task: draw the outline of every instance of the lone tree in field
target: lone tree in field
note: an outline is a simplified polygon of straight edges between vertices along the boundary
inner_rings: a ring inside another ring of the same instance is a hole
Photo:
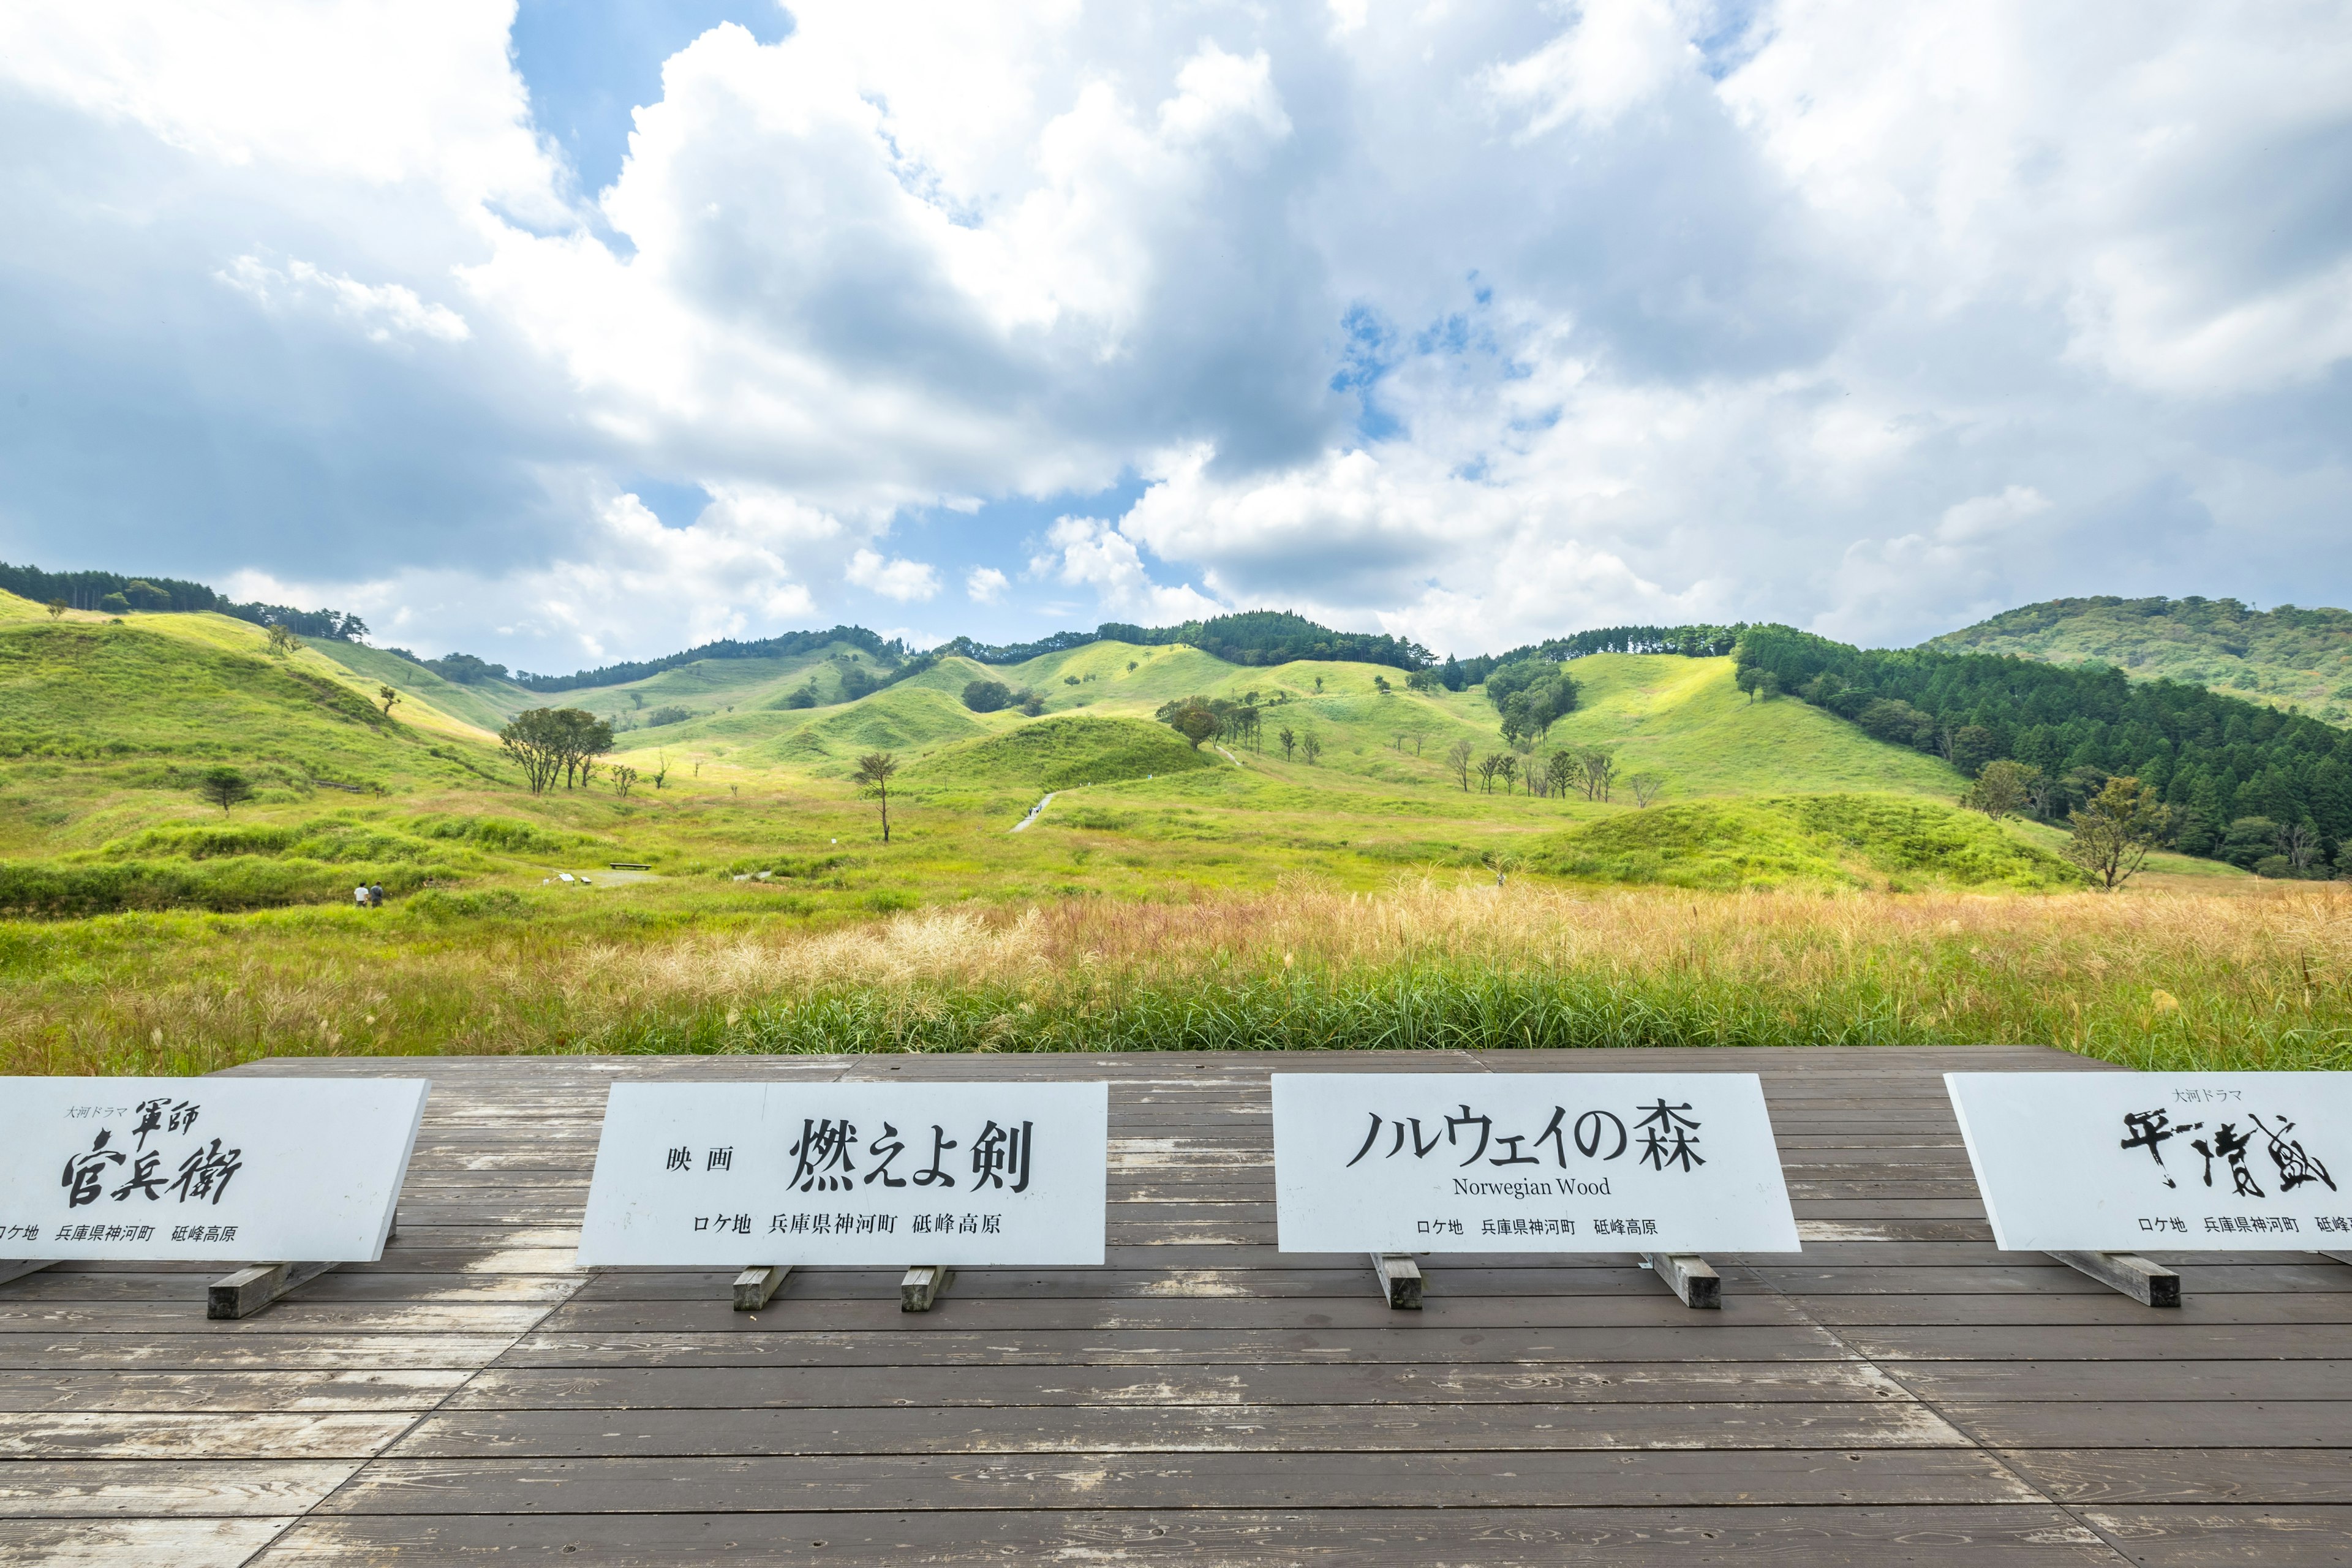
[[[541,708],[522,711],[498,733],[501,747],[522,766],[531,794],[543,794],[563,771],[569,745],[568,728],[553,709]]]
[[[231,806],[251,799],[255,792],[245,775],[234,767],[221,766],[210,769],[201,776],[197,787],[200,797],[208,803],[219,805],[226,816]]]
[[[2031,799],[2033,786],[2041,778],[2041,769],[2009,759],[2000,759],[1986,764],[1962,799],[1963,805],[1981,811],[1995,822],[2026,808]]]
[[[1286,726],[1278,730],[1277,738],[1286,761],[1290,761],[1297,742],[1297,735],[1293,730]]]
[[[68,607],[64,599],[53,598],[45,606],[50,618],[53,622],[60,618]]]
[[[1629,775],[1625,782],[1633,791],[1637,808],[1644,808],[1660,795],[1664,781],[1661,775],[1644,773]]]
[[[551,710],[561,748],[566,789],[572,788],[575,771],[582,788],[592,783],[596,759],[611,752],[614,741],[611,724],[578,709],[566,709]]]
[[[883,844],[889,843],[889,826],[887,813],[887,783],[898,769],[898,763],[890,752],[872,752],[860,757],[853,777],[864,792],[877,797],[879,803]]]
[[[1466,793],[1469,788],[1469,777],[1475,748],[1470,741],[1465,738],[1456,740],[1448,749],[1444,755],[1444,760],[1449,770],[1455,774],[1463,790]]]
[[[377,700],[382,705],[383,710],[388,718],[393,707],[401,700],[400,694],[393,688],[387,685],[380,685],[377,693]]]
[[[610,771],[613,786],[617,796],[625,800],[640,775],[635,768],[624,765],[615,765]]]
[[[1316,731],[1308,731],[1302,735],[1300,743],[1307,763],[1311,766],[1317,764],[1324,746]]]
[[[1506,758],[1506,753],[1496,752],[1488,754],[1479,760],[1477,769],[1484,793],[1492,793],[1495,778],[1501,773]]]
[[[1187,740],[1196,751],[1202,743],[1218,732],[1221,726],[1217,715],[1205,705],[1193,703],[1179,709],[1169,720],[1170,725]]]
[[[2113,891],[2138,872],[2169,825],[2170,814],[2154,790],[2141,784],[2136,777],[2118,776],[2109,779],[2104,788],[2082,808],[2069,815],[2074,835],[2062,852],[2093,877],[2103,890]]]
[[[273,622],[268,626],[267,632],[267,647],[271,656],[282,658],[297,650],[301,645],[299,638],[284,625]]]

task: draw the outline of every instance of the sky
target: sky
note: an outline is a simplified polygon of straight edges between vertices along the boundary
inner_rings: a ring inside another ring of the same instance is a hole
[[[889,0],[16,0],[0,26],[0,560],[194,577],[242,597],[361,613],[379,642],[552,671],[847,621],[927,646],[1271,606],[1465,655],[1612,624],[1775,619],[1871,646],[1906,645],[2028,601],[2089,593],[2352,605],[2352,6],[2328,3],[1725,0],[893,3]]]

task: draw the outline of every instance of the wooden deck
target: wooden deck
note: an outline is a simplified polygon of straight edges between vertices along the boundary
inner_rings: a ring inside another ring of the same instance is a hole
[[[1819,1049],[1412,1055],[285,1060],[240,1069],[259,1074],[429,1074],[436,1081],[394,1244],[380,1265],[339,1268],[253,1321],[206,1322],[201,1273],[146,1264],[54,1269],[0,1288],[0,1562],[93,1564],[918,1563],[1024,1558],[1265,1563],[1382,1558],[1423,1563],[2308,1563],[2352,1562],[2352,1268],[2300,1254],[2184,1261],[2188,1306],[2156,1312],[2042,1258],[1994,1250],[1937,1073],[2084,1067],[2050,1050]],[[728,1272],[575,1271],[570,1265],[607,1084],[624,1074],[667,1079],[1102,1077],[1113,1083],[1110,1256],[1105,1269],[967,1271],[929,1315],[898,1311],[895,1270],[802,1269],[760,1314],[730,1311]],[[1759,1070],[1808,1244],[1802,1257],[1723,1258],[1724,1310],[1689,1311],[1629,1258],[1435,1260],[1423,1312],[1390,1312],[1363,1258],[1276,1253],[1265,1075],[1274,1070]]]

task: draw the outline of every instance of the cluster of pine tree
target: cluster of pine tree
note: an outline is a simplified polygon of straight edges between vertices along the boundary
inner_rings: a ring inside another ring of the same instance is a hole
[[[2343,857],[2352,835],[2352,731],[2198,687],[2162,680],[2134,683],[2112,667],[2070,668],[2003,656],[1909,650],[1864,650],[1782,626],[1748,627],[1738,646],[1738,667],[1771,679],[1768,685],[1852,721],[1880,739],[1942,755],[1972,779],[1995,760],[2010,759],[2037,770],[2052,785],[2036,809],[2059,820],[2114,776],[2136,776],[2169,806],[2171,841],[2182,852],[2260,867],[2283,858],[2296,875],[2320,874]]]

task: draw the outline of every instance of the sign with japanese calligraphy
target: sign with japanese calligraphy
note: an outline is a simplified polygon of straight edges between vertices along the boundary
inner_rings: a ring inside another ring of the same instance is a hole
[[[1315,1074],[1272,1076],[1279,1248],[1286,1252],[1452,1252],[1796,1251],[1800,1246],[1759,1078],[1751,1074]]]
[[[582,1266],[746,1267],[761,1264],[1101,1265],[1105,1255],[1108,1088],[1104,1083],[617,1083],[611,1088],[578,1255]]]
[[[2336,1249],[2352,1241],[2352,1073],[1947,1073],[1946,1081],[1998,1244],[2003,1249],[2064,1251]]]
[[[0,1078],[0,1257],[32,1259],[178,1259],[341,1262],[380,1258],[430,1087],[425,1079],[238,1079]]]

